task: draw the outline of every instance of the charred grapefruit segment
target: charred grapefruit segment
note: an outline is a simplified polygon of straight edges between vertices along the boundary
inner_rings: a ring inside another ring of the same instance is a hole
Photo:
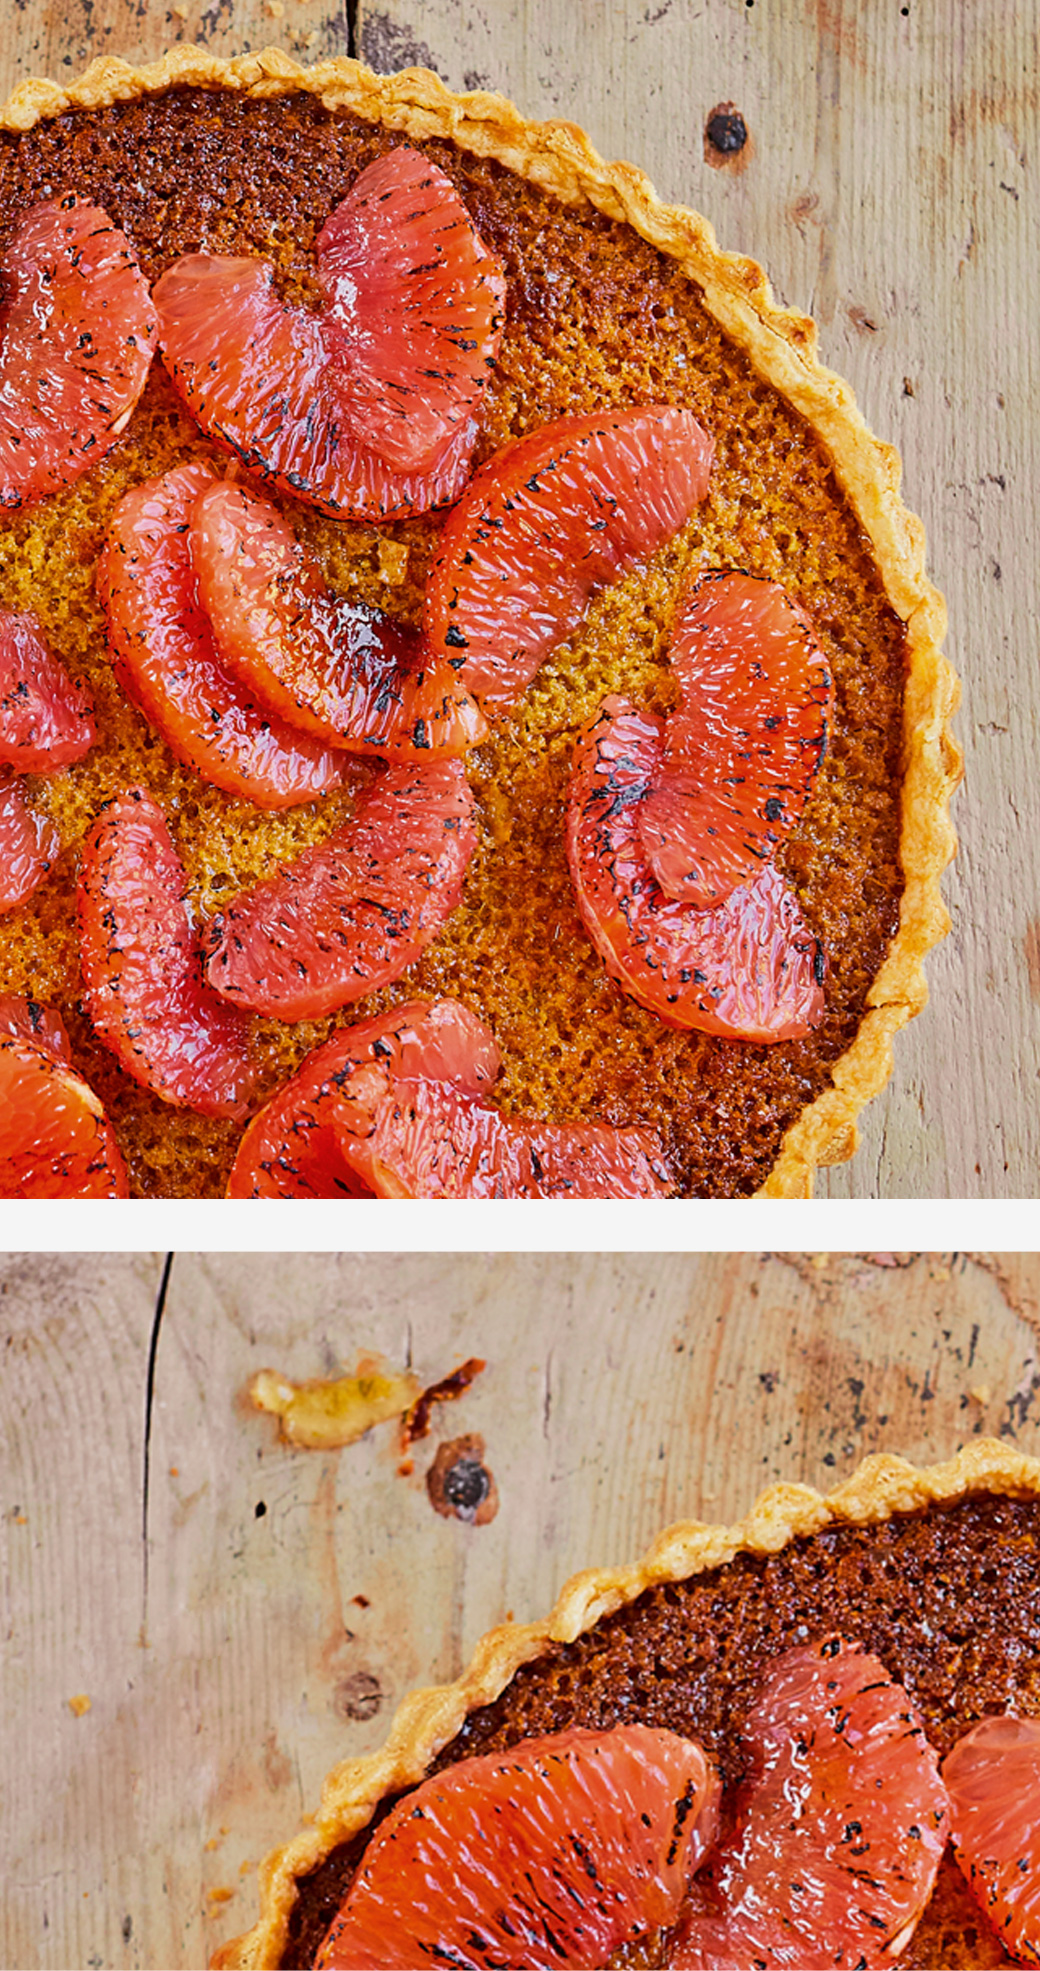
[[[394,1078],[376,1112],[371,1133],[361,1140],[342,1140],[343,1154],[376,1196],[402,1198],[641,1198],[668,1196],[672,1188],[659,1141],[651,1130],[571,1123],[558,1124],[511,1118],[464,1091],[435,1080]]]
[[[239,898],[210,925],[208,975],[214,988],[234,1003],[290,1020],[320,1017],[397,978],[438,933],[460,899],[465,872],[476,844],[472,794],[460,762],[448,757],[422,764],[390,765],[373,784],[354,817],[320,845],[305,851],[294,864]]]
[[[135,789],[106,803],[84,847],[78,896],[82,967],[90,1016],[97,1033],[131,1075],[167,1101],[217,1116],[244,1117],[255,1079],[247,1045],[248,1021],[205,988],[197,944],[189,923],[183,870],[160,807],[145,790]]]
[[[948,1791],[954,1851],[972,1892],[998,1932],[1004,1946],[1019,1962],[1040,1964],[1040,1718],[985,1717],[960,1740],[943,1762],[942,1775]]]
[[[119,682],[176,755],[209,782],[264,809],[281,809],[307,802],[342,784],[343,757],[262,708],[220,659],[201,601],[189,554],[188,527],[194,502],[215,480],[207,465],[184,465],[132,489],[117,505],[97,573],[98,595],[106,615],[109,644]]]
[[[157,317],[130,242],[100,208],[70,195],[32,208],[21,223],[0,265],[0,290],[9,296],[0,310],[0,507],[21,508],[73,481],[101,459],[124,428],[143,389],[155,345]]]
[[[59,835],[53,825],[29,804],[21,780],[4,767],[0,767],[0,912],[13,910],[31,896],[45,879],[60,849]]]
[[[74,682],[47,644],[38,618],[32,613],[0,610],[0,760],[25,772],[44,773],[81,760],[95,740],[92,697],[84,685]]]
[[[30,1041],[51,1054],[54,1059],[64,1065],[71,1065],[71,1049],[66,1029],[60,1015],[55,1010],[17,995],[2,995],[0,999],[0,1034]]]
[[[474,229],[470,216],[447,175],[409,146],[400,146],[365,169],[326,223],[316,242],[318,274],[328,300],[322,323],[328,344],[350,369],[350,419],[355,436],[401,473],[430,463],[475,408],[500,341],[506,290],[503,272]]]
[[[503,710],[520,696],[549,652],[578,626],[593,588],[610,581],[679,531],[707,492],[714,443],[688,411],[665,405],[561,419],[503,447],[476,475],[448,519],[426,592],[424,625],[435,649],[460,661],[460,676],[490,710]]]
[[[340,1141],[367,1133],[392,1076],[428,1076],[476,1093],[491,1084],[499,1069],[499,1051],[487,1026],[458,1002],[446,999],[412,1002],[342,1030],[306,1057],[300,1068],[254,1118],[242,1139],[228,1186],[228,1197],[334,1197],[371,1192],[344,1158]]]
[[[710,1857],[705,1871],[722,1908],[717,1916],[695,1915],[682,1932],[672,1962],[677,1971],[705,1971],[723,1964],[740,1971],[777,1966],[870,1968],[891,1964],[909,1939],[934,1885],[948,1830],[948,1802],[935,1757],[906,1691],[859,1645],[832,1639],[815,1647],[790,1650],[773,1664],[746,1727],[751,1773],[738,1798],[735,1826]]]
[[[832,682],[827,661],[805,613],[777,583],[722,571],[702,575],[694,584],[680,614],[669,656],[681,690],[680,706],[665,723],[662,758],[639,814],[639,833],[653,873],[665,894],[704,910],[720,902],[756,874],[798,820],[825,752],[832,697]]]
[[[823,960],[819,945],[804,922],[795,897],[771,864],[714,910],[699,911],[665,897],[651,874],[639,836],[639,812],[661,757],[661,722],[618,698],[608,698],[576,746],[567,810],[567,853],[580,914],[595,947],[625,991],[669,1025],[746,1041],[772,1042],[804,1035],[823,1014]]]
[[[614,1951],[675,1921],[687,1881],[714,1829],[718,1786],[698,1744],[666,1731],[633,1724],[600,1733],[578,1729],[521,1744],[509,1753],[470,1758],[423,1782],[394,1808],[372,1838],[346,1899],[319,1952],[316,1971],[414,1971],[417,1965],[452,1966],[461,1971],[536,1964],[545,1971],[604,1966]]]
[[[127,1170],[98,1098],[69,1065],[67,1039],[58,1017],[22,1000],[23,1016],[19,1017],[14,1001],[4,1000],[0,1028],[0,1198],[128,1197]],[[53,1028],[60,1028],[60,1045]]]
[[[462,752],[486,735],[487,726],[476,704],[445,660],[436,660],[423,639],[373,610],[334,595],[278,510],[233,484],[217,481],[201,494],[192,511],[190,547],[201,595],[221,656],[257,697],[292,722],[338,746],[358,751],[408,757],[435,751]]]
[[[375,519],[422,511],[457,498],[465,483],[477,429],[472,419],[457,427],[436,459],[424,468],[397,474],[351,435],[350,403],[341,366],[330,361],[318,316],[283,305],[272,286],[270,265],[258,259],[197,254],[176,261],[158,281],[153,295],[159,312],[162,355],[177,390],[200,428],[235,454],[250,471],[325,512]]]

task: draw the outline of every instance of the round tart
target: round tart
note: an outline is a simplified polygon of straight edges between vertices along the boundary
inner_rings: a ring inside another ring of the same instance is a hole
[[[741,1739],[769,1666],[797,1645],[824,1644],[837,1635],[867,1648],[906,1691],[934,1754],[941,1758],[988,1712],[1040,1716],[1036,1666],[1040,1658],[1040,1462],[979,1438],[948,1463],[920,1470],[889,1454],[869,1458],[827,1498],[801,1485],[772,1486],[735,1527],[681,1523],[665,1531],[642,1560],[628,1568],[580,1573],[566,1585],[546,1622],[500,1627],[484,1637],[457,1683],[414,1693],[400,1707],[383,1750],[332,1769],[315,1820],[260,1867],[262,1917],[253,1930],[223,1947],[213,1962],[223,1968],[311,1966],[358,1868],[375,1825],[428,1774],[575,1728],[648,1727],[699,1740],[727,1789],[743,1778]],[[1010,1962],[947,1851],[928,1905],[900,1964],[934,1970]],[[667,1965],[668,1945],[662,1951],[637,1961]]]
[[[478,405],[474,464],[550,423],[656,403],[693,413],[715,445],[708,494],[678,533],[593,595],[583,618],[466,760],[478,837],[460,904],[404,975],[329,1018],[253,1017],[248,1041],[259,1099],[273,1093],[336,1028],[414,999],[455,998],[487,1022],[502,1053],[494,1100],[515,1117],[653,1131],[676,1195],[808,1195],[815,1168],[853,1154],[858,1111],[888,1078],[893,1034],[925,1003],[922,957],[948,927],[938,881],[954,845],[946,808],[960,765],[947,728],[957,684],[939,649],[945,609],[924,571],[922,526],[900,503],[898,456],[869,434],[846,385],[818,364],[813,322],[777,306],[758,266],[718,250],[709,224],[692,212],[663,204],[638,169],[602,161],[572,124],[530,124],[497,95],[455,96],[425,70],[380,79],[346,59],[303,71],[277,50],[227,63],[181,48],[148,70],[103,58],[72,86],[26,82],[0,117],[0,252],[27,211],[73,186],[127,236],[150,286],[181,255],[260,255],[289,304],[316,304],[315,240],[361,171],[406,139],[449,177],[507,282],[505,331]],[[576,746],[604,703],[621,695],[650,720],[666,717],[677,699],[666,652],[692,580],[713,569],[780,584],[811,623],[834,681],[828,752],[801,812],[775,853],[776,881],[790,894],[823,994],[809,1030],[762,1044],[674,1028],[615,984],[581,920],[566,857],[567,790]],[[2,523],[0,607],[35,610],[59,658],[93,691],[99,740],[85,759],[32,790],[35,804],[57,830],[64,853],[35,895],[0,921],[0,988],[56,1007],[70,1032],[74,1063],[106,1106],[138,1195],[221,1195],[242,1133],[240,1121],[171,1105],[126,1076],[97,1038],[85,1010],[73,903],[80,850],[105,800],[139,786],[159,801],[186,874],[189,914],[199,931],[236,897],[340,828],[362,800],[376,768],[348,758],[340,785],[301,806],[274,813],[220,791],[174,755],[116,682],[94,574],[117,501],[140,482],[189,464],[227,471],[228,455],[197,428],[157,360],[135,410],[99,466]],[[279,492],[273,496],[336,594],[417,628],[444,512],[384,521],[338,519]]]

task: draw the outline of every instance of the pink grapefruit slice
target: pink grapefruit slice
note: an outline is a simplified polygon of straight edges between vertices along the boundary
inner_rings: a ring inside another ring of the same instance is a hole
[[[84,847],[78,896],[82,967],[89,1013],[96,1032],[132,1076],[168,1102],[217,1116],[244,1117],[256,1080],[248,1043],[248,1020],[209,991],[203,980],[199,950],[189,919],[184,872],[161,808],[145,790],[138,788],[113,798],[102,810]]]
[[[0,310],[0,507],[21,508],[74,481],[102,459],[124,429],[143,389],[155,346],[157,315],[130,242],[101,209],[70,194],[34,207],[24,216],[0,265],[0,290],[6,297]]]
[[[805,613],[778,584],[735,572],[712,571],[696,580],[681,610],[668,656],[682,692],[678,709],[664,722],[661,762],[639,810],[639,835],[653,874],[665,894],[704,910],[718,904],[757,874],[798,820],[825,753],[833,689],[827,661]]]
[[[621,574],[682,529],[707,492],[714,443],[689,411],[668,406],[650,406],[561,419],[503,447],[478,472],[448,518],[427,588],[423,623],[435,650],[460,661],[460,677],[490,711],[503,711],[522,694],[549,652],[577,628],[593,590]]]
[[[207,975],[214,989],[234,1004],[292,1021],[323,1016],[398,978],[442,928],[461,897],[465,873],[476,843],[472,794],[460,762],[452,756],[421,763],[391,764],[372,784],[351,820],[278,874],[238,898],[209,926]]]
[[[221,657],[255,696],[285,719],[336,746],[382,756],[413,757],[432,752],[463,752],[487,734],[486,720],[450,665],[435,657],[423,638],[377,612],[333,594],[278,509],[233,484],[218,481],[202,492],[192,511],[190,542],[192,562]]]
[[[668,1926],[678,1914],[688,1875],[696,1866],[716,1823],[717,1783],[698,1744],[666,1731],[635,1724],[600,1732],[577,1729],[519,1745],[510,1752],[467,1759],[428,1779],[401,1800],[372,1837],[339,1915],[334,1919],[316,1960],[317,1971],[413,1971],[420,1964],[451,1966],[456,1971],[486,1971],[489,1966],[537,1965],[546,1971],[605,1966],[614,1952]]]
[[[953,1842],[957,1859],[973,1893],[994,1926],[1004,1946],[1019,1963],[1040,1964],[1040,1719],[1007,1716],[984,1717],[959,1741],[943,1762],[942,1773],[949,1794]]]
[[[0,1197],[66,1199],[128,1196],[126,1167],[100,1101],[72,1067],[68,1037],[58,1014],[33,1002],[5,996],[0,1002]]]
[[[694,1029],[736,1040],[770,1043],[802,1036],[823,1016],[823,951],[805,923],[795,896],[771,863],[713,910],[697,910],[666,897],[652,876],[639,833],[639,814],[661,757],[661,722],[621,699],[608,698],[576,746],[567,810],[567,853],[579,911],[594,945],[623,990],[672,1027]]]
[[[344,1154],[344,1147],[371,1132],[377,1108],[395,1077],[418,1075],[454,1085],[476,1095],[490,1085],[498,1071],[500,1053],[487,1026],[456,1000],[413,1001],[343,1029],[309,1054],[294,1075],[257,1114],[243,1136],[229,1182],[228,1197],[332,1197],[370,1195],[371,1187],[359,1177]]]
[[[117,505],[98,567],[97,585],[116,673],[124,689],[175,754],[211,784],[265,809],[282,809],[308,802],[343,783],[343,756],[260,705],[223,661],[201,602],[189,552],[188,527],[195,502],[216,480],[208,467],[201,463],[181,466],[131,489]]]
[[[92,699],[85,685],[73,680],[46,642],[39,619],[31,612],[0,611],[0,761],[26,772],[43,774],[81,760],[95,740]]]

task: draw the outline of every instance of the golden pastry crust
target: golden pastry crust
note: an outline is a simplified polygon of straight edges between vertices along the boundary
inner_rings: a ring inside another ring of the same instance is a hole
[[[537,1658],[550,1643],[570,1643],[654,1585],[684,1580],[730,1562],[739,1554],[776,1554],[795,1539],[832,1527],[876,1525],[896,1516],[985,1494],[1040,1499],[1040,1462],[997,1441],[977,1438],[948,1462],[922,1469],[888,1453],[867,1457],[844,1483],[826,1496],[802,1484],[778,1484],[766,1489],[743,1520],[729,1527],[682,1521],[664,1530],[641,1560],[626,1568],[585,1570],[567,1581],[549,1617],[541,1623],[504,1625],[484,1635],[463,1675],[455,1683],[414,1692],[398,1708],[386,1744],[375,1754],[336,1765],[325,1780],[318,1815],[292,1841],[266,1858],[258,1870],[262,1916],[252,1930],[221,1947],[212,1963],[223,1971],[266,1971],[280,1965],[298,1878],[310,1872],[339,1844],[365,1826],[382,1800],[420,1782],[438,1752],[456,1736],[467,1716],[502,1693],[519,1668]]]
[[[77,80],[64,86],[41,80],[26,80],[0,112],[0,128],[22,132],[69,109],[100,109],[181,84],[219,88],[262,99],[307,92],[329,110],[344,109],[418,140],[441,138],[496,162],[567,203],[585,199],[610,219],[624,221],[697,283],[707,309],[760,375],[802,416],[824,445],[841,488],[868,537],[888,600],[906,629],[909,670],[905,692],[900,857],[904,881],[898,930],[871,985],[856,1037],[831,1068],[831,1083],[786,1130],[776,1161],[757,1196],[810,1196],[815,1168],[849,1159],[858,1144],[857,1116],[892,1072],[892,1037],[927,1001],[923,957],[950,927],[939,880],[957,845],[947,809],[962,766],[948,723],[959,699],[958,679],[939,648],[946,624],[943,599],[924,573],[924,526],[899,500],[900,462],[895,449],[872,436],[846,383],[818,363],[816,325],[801,313],[777,306],[764,271],[748,258],[719,251],[711,224],[689,209],[662,204],[644,173],[628,163],[603,161],[577,125],[526,120],[503,96],[481,91],[456,96],[431,72],[417,68],[382,78],[344,57],[304,69],[277,48],[224,61],[199,48],[176,47],[159,62],[138,68],[112,57],[100,58]]]

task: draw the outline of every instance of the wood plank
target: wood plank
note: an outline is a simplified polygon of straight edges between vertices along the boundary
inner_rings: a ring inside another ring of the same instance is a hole
[[[984,1429],[1040,1452],[1040,1259],[1033,1255],[939,1257],[785,1254],[179,1254],[175,1258],[157,1347],[150,1443],[147,1604],[144,1598],[141,1483],[149,1341],[159,1265],[155,1256],[0,1256],[4,1684],[0,1848],[5,1857],[0,1962],[10,1965],[196,1966],[255,1912],[255,1863],[315,1803],[322,1774],[335,1758],[375,1747],[407,1688],[455,1675],[490,1624],[542,1615],[574,1569],[631,1560],[675,1517],[734,1518],[775,1478],[837,1484],[865,1452],[883,1447],[931,1461]],[[396,1429],[386,1424],[337,1455],[291,1450],[242,1394],[263,1365],[301,1378],[349,1369],[361,1348],[433,1380],[475,1353],[488,1367],[459,1401],[440,1410],[402,1477]],[[425,1478],[440,1443],[480,1433],[501,1505],[482,1528],[435,1514]],[[83,1694],[92,1708],[76,1717],[67,1700]]]

